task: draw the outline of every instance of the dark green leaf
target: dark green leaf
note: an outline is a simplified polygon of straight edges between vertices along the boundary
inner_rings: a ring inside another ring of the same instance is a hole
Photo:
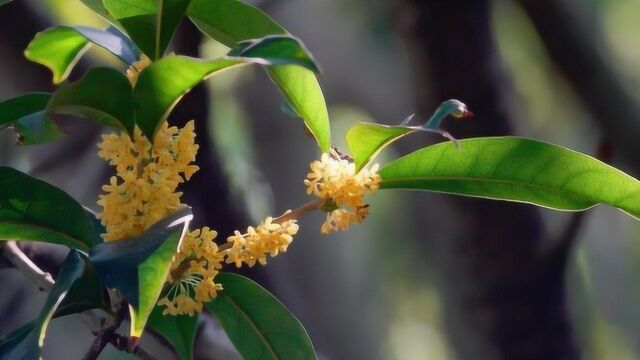
[[[93,309],[101,309],[107,312],[111,312],[111,308],[108,300],[108,296],[105,292],[101,282],[91,263],[85,260],[83,273],[81,277],[77,279],[73,285],[69,290],[64,300],[60,305],[55,313],[54,318],[85,311]]]
[[[123,293],[130,304],[132,316],[131,336],[140,337],[148,318],[156,303],[166,279],[172,258],[176,251],[182,235],[192,217],[190,209],[182,209],[152,226],[140,236],[102,244],[98,245],[92,250],[90,260],[106,287],[117,289]]]
[[[374,159],[386,146],[403,137],[416,131],[416,130],[408,127],[398,126],[389,126],[373,123],[357,123],[348,130],[346,137],[346,141],[350,152],[355,162],[357,172]]]
[[[256,283],[242,276],[223,272],[216,277],[216,281],[220,282],[224,289],[215,299],[206,305],[208,310],[215,316],[238,351],[242,354],[245,359],[316,359],[313,346],[305,330],[298,320],[272,295]]]
[[[18,134],[20,144],[39,144],[57,140],[65,135],[55,124],[45,116],[44,110],[51,95],[47,93],[28,93],[0,102],[0,130],[11,125]]]
[[[74,27],[68,26],[58,26],[39,32],[29,44],[24,54],[30,60],[48,67],[53,72],[53,82],[57,84],[65,80],[90,43],[93,43],[107,50],[119,58],[125,63],[130,64],[140,59],[140,51],[134,43],[124,34],[114,27],[103,30],[95,28],[79,26]]]
[[[0,357],[4,359],[22,359],[36,360],[40,358],[41,348],[43,344],[46,330],[51,319],[57,308],[64,299],[67,293],[76,280],[82,275],[84,268],[84,261],[80,253],[75,250],[71,250],[61,267],[56,278],[56,282],[48,295],[44,305],[39,315],[35,321],[23,328],[19,329],[19,333],[11,340],[7,342],[7,346],[0,346]],[[25,331],[29,329],[28,333]]]
[[[241,42],[234,48],[229,51],[227,57],[244,61],[250,61],[265,65],[283,65],[290,64],[302,66],[312,71],[316,72],[320,71],[312,56],[300,41],[299,39],[286,35],[271,35],[263,38],[249,40]]]
[[[21,118],[36,112],[44,110],[50,98],[51,94],[38,92],[31,93],[27,93],[11,98],[4,100],[0,103],[0,130],[4,127],[12,124]]]
[[[47,183],[29,176],[9,167],[0,166],[0,238],[7,240],[39,241],[64,245],[85,251],[89,250],[94,244],[94,234],[92,225],[82,206],[61,190]]]
[[[115,129],[124,130],[133,135],[134,124],[134,118],[132,94],[132,88],[126,76],[116,70],[108,68],[94,68],[76,82],[62,84],[52,96],[47,108],[48,113],[62,114],[76,116],[88,119]]]
[[[159,59],[163,55],[173,36],[189,5],[189,0],[103,0],[103,5],[108,11],[122,26],[129,33],[132,38],[149,57],[153,60]]]
[[[192,0],[187,13],[190,18],[203,33],[229,47],[233,47],[239,42],[271,35],[287,35],[286,30],[267,15],[258,9],[241,1],[235,0]],[[266,68],[270,76],[278,87],[286,100],[303,120],[323,151],[329,151],[331,143],[331,137],[328,113],[323,94],[315,75],[312,71],[291,65],[283,65]]]
[[[640,182],[632,177],[589,156],[552,144],[516,137],[495,137],[461,140],[461,152],[452,143],[442,143],[419,150],[384,166],[380,172],[382,179],[381,189],[416,189],[528,203],[560,210],[584,210],[601,203],[616,207],[636,217],[640,217]]]
[[[14,0],[0,0],[0,6],[2,6]]]
[[[162,336],[172,345],[179,355],[182,360],[189,360],[193,359],[193,349],[196,333],[198,321],[198,316],[192,316],[182,315],[178,316],[164,315],[162,313],[164,308],[156,306],[150,316],[147,325],[150,329],[156,332]]]

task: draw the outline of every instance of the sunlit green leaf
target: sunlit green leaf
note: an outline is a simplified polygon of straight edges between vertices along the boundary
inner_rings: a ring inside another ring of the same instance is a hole
[[[82,206],[61,190],[47,183],[5,166],[0,166],[0,237],[4,240],[39,241],[64,245],[86,251],[94,245],[94,232],[93,227]]]
[[[287,47],[294,46],[289,37],[267,38],[263,39],[257,39],[252,42],[253,50],[243,51],[248,46],[240,44],[240,49],[232,49],[229,53],[238,55],[215,60],[205,60],[182,56],[169,55],[153,63],[140,74],[134,90],[134,100],[137,108],[136,121],[141,130],[148,138],[152,138],[159,127],[182,97],[196,85],[205,79],[222,70],[245,63],[263,63],[276,60],[273,51],[281,41]],[[282,53],[276,58],[279,63],[289,62],[294,64],[300,61],[298,53]],[[267,43],[263,49],[262,41]],[[293,56],[289,60],[287,56]]]
[[[389,126],[373,123],[357,123],[348,130],[346,137],[346,141],[350,152],[355,161],[357,172],[371,161],[387,146],[406,135],[414,132],[417,130],[401,126]]]
[[[589,156],[555,145],[518,137],[470,138],[460,141],[461,151],[450,143],[443,143],[424,148],[392,162],[383,167],[380,172],[383,189],[416,189],[528,203],[560,210],[584,210],[601,203],[616,207],[636,217],[640,217],[640,182],[627,174]]]
[[[113,25],[120,26],[117,21],[117,20],[112,17],[104,6],[102,0],[81,0],[82,3],[99,15],[108,22]]]
[[[14,335],[13,339],[0,346],[0,358],[5,359],[39,359],[41,350],[48,325],[54,313],[65,297],[67,293],[76,280],[82,275],[84,268],[84,260],[78,251],[71,250],[61,267],[56,278],[56,282],[48,295],[44,305],[40,313],[35,321],[18,330],[18,333]]]
[[[252,61],[264,65],[281,65],[292,64],[301,66],[318,73],[319,69],[312,56],[300,41],[299,39],[286,35],[272,35],[262,38],[244,41],[237,44],[237,46],[230,50],[226,57],[247,61]]]
[[[189,4],[189,0],[103,0],[103,4],[107,11],[117,20],[144,52],[148,56],[153,60],[160,58],[164,53],[170,42],[178,25],[182,19]]]
[[[297,319],[272,295],[258,284],[242,276],[223,272],[216,277],[216,282],[220,282],[224,289],[215,299],[207,304],[207,308],[217,319],[236,348],[245,359],[316,359],[315,351],[306,331]]]
[[[241,63],[237,61],[224,59],[209,61],[182,56],[176,56],[170,55],[155,62],[143,71],[139,77],[134,90],[134,97],[137,108],[136,118],[138,126],[147,137],[152,139],[160,125],[166,119],[173,108],[184,95],[200,82],[215,73]]]
[[[92,251],[90,259],[106,287],[117,289],[123,293],[129,302],[132,314],[130,335],[137,338],[141,336],[149,315],[155,306],[167,276],[172,258],[176,251],[184,231],[192,217],[190,209],[183,209],[158,222],[152,226],[140,236],[97,245]]]
[[[57,84],[65,80],[77,62],[91,43],[95,44],[107,50],[129,65],[140,59],[140,51],[131,40],[117,29],[113,27],[103,30],[91,27],[77,26],[57,26],[38,33],[30,43],[25,51],[25,56],[30,60],[48,67],[53,72],[53,82]]]
[[[179,355],[182,360],[189,360],[193,359],[193,349],[196,333],[198,321],[198,316],[189,316],[185,315],[175,316],[162,314],[164,308],[156,306],[150,316],[147,325],[147,327],[161,335],[172,345]]]
[[[132,93],[132,88],[126,76],[116,70],[108,68],[94,68],[76,82],[62,84],[53,94],[47,106],[47,113],[63,114],[81,117],[115,129],[124,130],[133,135],[134,124],[134,117]]]
[[[258,9],[241,1],[235,0],[192,0],[187,12],[190,18],[203,33],[229,47],[234,47],[239,42],[271,35],[280,35],[287,34],[286,30],[267,15]],[[287,101],[305,123],[323,151],[328,151],[331,144],[331,137],[328,113],[322,91],[314,73],[306,69],[290,65],[267,67],[268,73]]]
[[[27,93],[0,102],[0,130],[6,127],[12,126],[17,133],[21,144],[37,144],[54,141],[64,136],[64,133],[50,120],[45,115],[44,110],[49,100],[51,95],[47,93],[35,93]]]

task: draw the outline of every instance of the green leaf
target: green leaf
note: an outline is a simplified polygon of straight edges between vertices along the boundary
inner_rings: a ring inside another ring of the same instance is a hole
[[[19,143],[24,144],[39,144],[57,140],[64,136],[64,133],[59,129],[55,123],[48,119],[45,115],[44,110],[51,95],[47,93],[28,93],[12,98],[0,102],[0,130],[9,126],[13,126],[19,137]]]
[[[185,94],[200,82],[217,72],[241,63],[237,61],[223,59],[208,61],[182,56],[169,55],[153,63],[140,74],[134,90],[134,100],[136,104],[136,121],[145,136],[150,139],[154,138],[155,133],[159,127],[166,119],[173,108]]]
[[[0,6],[2,6],[14,0],[0,0]]]
[[[221,273],[216,278],[223,286],[224,290],[212,301],[206,304],[207,309],[215,316],[236,348],[245,359],[316,359],[315,351],[306,331],[300,323],[277,299],[258,284],[242,276],[228,273]]]
[[[108,297],[102,285],[101,281],[92,265],[89,261],[85,261],[83,273],[81,277],[77,279],[69,290],[64,300],[55,312],[54,318],[85,311],[93,309],[101,309],[108,313],[111,312],[111,308]]]
[[[402,126],[389,126],[373,123],[366,123],[362,122],[356,124],[349,129],[346,135],[346,141],[350,152],[356,164],[356,171],[360,170],[369,163],[386,147],[397,140],[418,130]]]
[[[130,336],[140,338],[148,318],[156,303],[166,279],[170,266],[172,258],[176,251],[183,234],[192,218],[191,210],[187,208],[179,211],[160,221],[152,226],[140,236],[102,244],[98,245],[92,250],[90,260],[106,287],[117,289],[122,292],[129,302],[132,315]]]
[[[132,135],[135,124],[133,107],[132,88],[126,76],[116,70],[108,68],[94,68],[76,82],[62,84],[53,94],[47,106],[47,113],[63,114],[85,118],[118,130],[124,130]]]
[[[88,251],[94,244],[94,236],[93,227],[82,206],[63,191],[47,183],[29,176],[9,167],[0,166],[0,238],[7,240],[39,241],[64,245],[84,251]]]
[[[286,30],[267,15],[258,9],[252,6],[237,0],[192,0],[187,12],[190,18],[203,33],[229,47],[233,47],[239,42],[271,35],[287,35]],[[267,68],[270,77],[278,87],[283,96],[304,122],[317,141],[322,151],[328,152],[331,144],[331,137],[328,113],[322,91],[314,73],[307,69],[289,65],[281,65]]]
[[[0,357],[4,359],[31,359],[35,360],[39,359],[41,350],[48,325],[54,313],[65,297],[67,293],[76,280],[82,275],[84,268],[84,261],[80,253],[75,250],[71,250],[61,267],[56,278],[56,282],[48,295],[44,305],[39,315],[33,323],[19,329],[17,334],[4,346],[0,346]]]
[[[193,359],[193,349],[196,333],[198,321],[198,316],[192,316],[182,315],[178,316],[164,315],[161,313],[165,310],[162,307],[156,306],[150,316],[147,325],[147,327],[164,337],[175,349],[182,360],[189,360]]]
[[[386,165],[379,171],[382,178],[381,189],[414,189],[528,203],[559,210],[584,210],[601,203],[616,207],[635,217],[640,217],[640,182],[619,170],[586,155],[555,145],[519,137],[491,137],[461,140],[461,152],[451,143],[442,143],[419,150]]]
[[[153,60],[159,59],[163,55],[173,36],[189,5],[190,0],[103,0],[103,5],[108,11],[126,30],[132,38],[149,57]]]
[[[244,61],[250,61],[265,65],[281,65],[292,64],[301,66],[315,72],[321,72],[312,56],[304,46],[299,39],[286,35],[271,35],[262,38],[244,41],[237,44],[237,46],[229,51],[227,57]]]
[[[81,0],[82,3],[104,19],[111,24],[116,26],[120,26],[117,21],[117,20],[112,17],[104,6],[101,0]]]
[[[29,44],[24,55],[30,60],[43,65],[50,69],[53,74],[53,82],[57,84],[65,80],[77,62],[91,43],[95,44],[107,50],[119,58],[125,63],[130,64],[140,59],[140,51],[134,43],[124,34],[114,27],[103,30],[90,27],[78,26],[74,27],[68,26],[58,26],[39,32]]]

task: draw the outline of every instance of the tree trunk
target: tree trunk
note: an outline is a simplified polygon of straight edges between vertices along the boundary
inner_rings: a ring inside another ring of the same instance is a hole
[[[566,252],[552,256],[542,251],[544,228],[539,212],[532,206],[476,199],[450,197],[451,211],[456,224],[455,235],[439,244],[438,259],[441,270],[448,330],[457,353],[461,359],[578,359],[579,355],[574,344],[566,305],[564,276]],[[457,137],[500,135],[511,133],[507,96],[510,88],[494,45],[489,24],[490,6],[486,0],[453,1],[397,0],[395,4],[399,29],[405,40],[415,75],[421,118],[425,118],[440,102],[454,97],[466,103],[476,115],[472,120],[444,124]]]

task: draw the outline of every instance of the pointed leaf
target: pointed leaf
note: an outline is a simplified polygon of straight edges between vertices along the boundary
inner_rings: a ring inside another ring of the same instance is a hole
[[[153,60],[159,59],[163,55],[184,15],[189,4],[189,0],[103,0],[103,4],[106,9],[126,30],[132,38],[149,57]]]
[[[414,189],[528,203],[559,210],[584,210],[601,203],[616,207],[635,217],[640,217],[640,182],[627,174],[589,156],[555,145],[519,137],[492,137],[461,140],[461,152],[452,143],[442,143],[419,150],[385,165],[380,172],[382,179],[381,189]]]
[[[226,57],[246,61],[252,61],[264,65],[281,65],[292,64],[301,66],[318,73],[319,69],[312,56],[304,46],[299,39],[286,35],[271,35],[262,38],[244,41],[239,43],[236,47],[230,50]]]
[[[30,60],[48,67],[53,72],[53,82],[57,84],[65,80],[77,62],[87,49],[90,42],[107,50],[119,58],[125,63],[130,64],[140,59],[140,51],[134,43],[124,34],[114,27],[103,30],[90,27],[78,26],[74,27],[68,26],[58,26],[39,32],[29,44],[24,55]]]
[[[346,141],[350,152],[356,164],[356,171],[360,170],[369,163],[386,147],[397,140],[417,130],[407,127],[401,126],[389,126],[373,123],[366,123],[362,122],[356,124],[349,129],[346,136]]]
[[[63,137],[64,133],[59,129],[55,123],[48,119],[45,115],[44,110],[51,95],[47,93],[28,93],[0,102],[0,130],[11,125],[17,133],[19,138],[19,143],[28,145],[45,143],[57,140]]]
[[[191,316],[183,315],[177,316],[163,315],[164,308],[156,306],[150,316],[147,325],[150,329],[156,332],[165,338],[174,348],[182,360],[189,360],[193,359],[193,350],[198,322],[198,316]]]
[[[187,12],[190,18],[203,33],[229,47],[234,47],[239,42],[271,35],[287,35],[286,30],[267,15],[255,7],[237,0],[192,0]],[[304,122],[317,141],[322,151],[329,151],[331,140],[329,118],[323,94],[315,75],[312,71],[291,65],[281,65],[266,68],[270,77],[278,87],[283,96]],[[239,17],[243,21],[236,21]]]
[[[192,217],[191,210],[187,208],[179,211],[160,221],[152,226],[140,236],[101,244],[92,249],[90,260],[106,287],[117,289],[122,292],[130,304],[131,318],[131,328],[130,335],[137,338],[141,336],[148,318],[156,303],[166,279],[172,259],[175,253]]]
[[[61,267],[56,278],[56,282],[48,295],[44,305],[38,317],[32,324],[20,329],[18,334],[5,346],[0,346],[0,357],[4,359],[39,359],[41,350],[48,325],[54,313],[65,297],[67,293],[76,280],[82,275],[84,268],[84,261],[80,253],[75,250],[71,250]]]
[[[39,241],[64,245],[84,251],[88,251],[94,244],[94,234],[92,225],[82,206],[63,191],[47,183],[29,176],[9,167],[0,166],[0,238],[7,240],[30,241]]]
[[[215,316],[236,348],[245,359],[317,359],[311,342],[304,328],[296,318],[270,293],[256,283],[242,276],[228,273],[221,273],[215,279],[222,284],[224,289],[214,300],[206,304],[207,309]]]
[[[62,114],[76,116],[91,120],[114,129],[124,130],[133,135],[134,123],[132,92],[131,85],[126,77],[116,70],[108,68],[94,68],[76,82],[62,84],[53,94],[47,106],[47,113]]]

